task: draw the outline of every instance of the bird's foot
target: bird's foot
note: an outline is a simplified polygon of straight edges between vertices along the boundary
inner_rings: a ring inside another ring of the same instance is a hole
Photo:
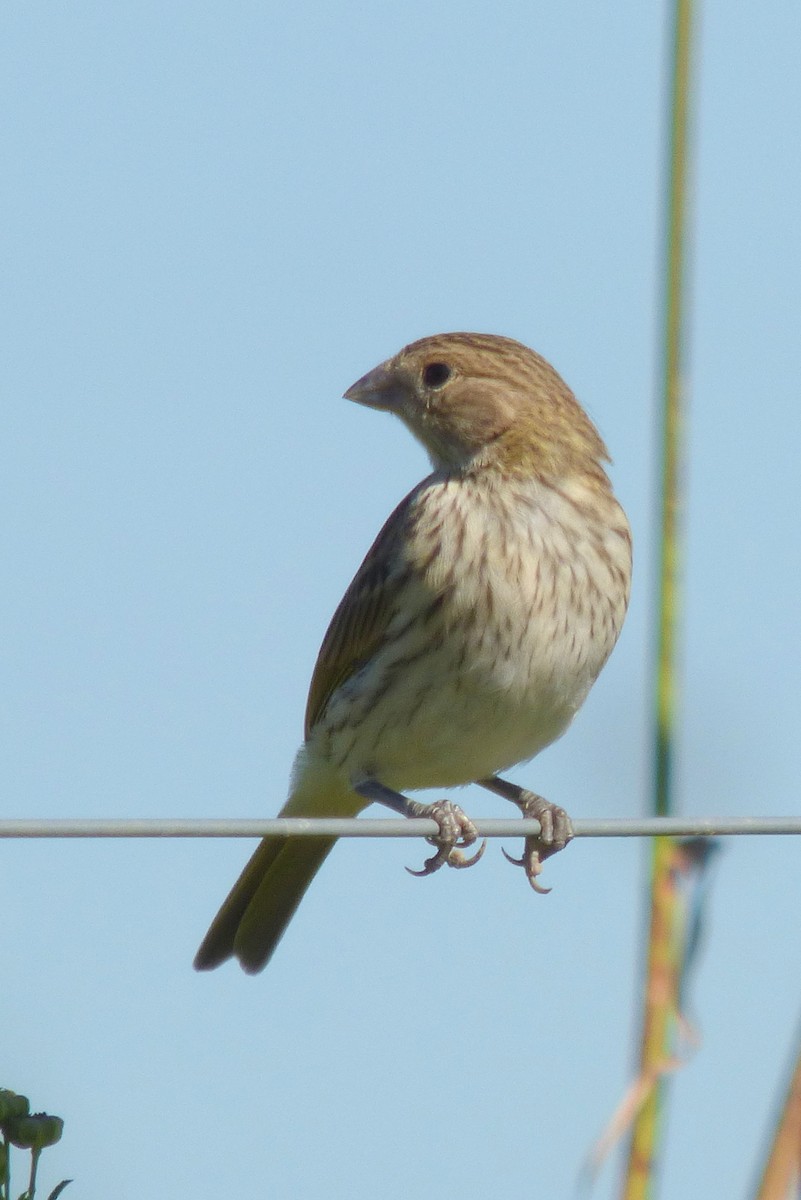
[[[459,806],[447,800],[441,800],[428,805],[410,802],[409,817],[433,819],[439,827],[439,833],[426,839],[432,845],[437,847],[436,853],[425,861],[422,870],[407,869],[410,874],[420,877],[430,875],[445,865],[458,869],[470,867],[480,860],[486,847],[486,838],[473,856],[467,857],[460,850],[476,843],[478,835],[476,827]]]
[[[544,860],[563,849],[573,837],[573,830],[569,816],[564,810],[532,792],[522,790],[514,800],[525,818],[536,818],[541,824],[541,834],[525,837],[523,857],[519,859],[513,858],[504,850],[505,857],[513,864],[523,867],[531,887],[540,894],[546,894],[552,889],[543,887],[538,881]]]

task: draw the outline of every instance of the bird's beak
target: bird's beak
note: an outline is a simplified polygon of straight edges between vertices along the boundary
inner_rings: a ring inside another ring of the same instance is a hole
[[[344,394],[344,398],[351,400],[368,407],[397,413],[402,408],[404,389],[397,374],[388,363],[383,363],[358,380]]]

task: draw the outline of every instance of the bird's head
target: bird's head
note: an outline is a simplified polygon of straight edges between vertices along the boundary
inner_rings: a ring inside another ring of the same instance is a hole
[[[424,445],[435,467],[446,471],[494,468],[505,474],[554,477],[579,469],[603,475],[601,463],[609,457],[597,431],[559,374],[540,356],[517,341],[495,335],[450,333],[424,338],[409,345],[357,381],[345,394],[345,398],[398,415]]]

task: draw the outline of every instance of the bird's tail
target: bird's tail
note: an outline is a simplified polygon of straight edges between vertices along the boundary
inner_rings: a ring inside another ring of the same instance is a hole
[[[278,835],[265,837],[257,848],[214,919],[195,957],[194,964],[196,970],[211,970],[235,955],[246,972],[257,973],[266,965],[312,880],[337,839],[325,837],[286,837]],[[364,806],[364,800],[349,791],[321,797],[318,789],[305,786],[302,779],[282,809],[279,816],[354,815]]]

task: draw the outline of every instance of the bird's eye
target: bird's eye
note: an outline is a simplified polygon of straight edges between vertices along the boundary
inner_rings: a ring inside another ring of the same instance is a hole
[[[451,376],[452,372],[450,367],[446,363],[440,362],[431,362],[424,367],[422,378],[426,387],[433,388],[438,388],[443,386]]]

